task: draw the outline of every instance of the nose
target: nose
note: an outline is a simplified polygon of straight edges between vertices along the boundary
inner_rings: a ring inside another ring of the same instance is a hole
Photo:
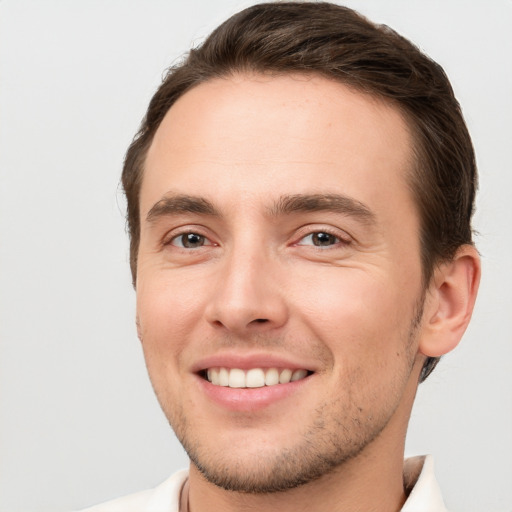
[[[240,336],[277,329],[285,324],[288,318],[288,311],[282,277],[283,273],[275,257],[266,254],[260,249],[256,249],[234,252],[223,261],[217,274],[216,285],[205,312],[207,321],[217,329],[223,329]]]

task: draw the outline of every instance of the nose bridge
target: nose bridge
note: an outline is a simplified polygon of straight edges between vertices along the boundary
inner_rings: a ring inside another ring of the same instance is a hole
[[[208,320],[217,326],[221,325],[231,331],[238,331],[274,328],[282,325],[286,320],[287,312],[286,305],[277,280],[279,261],[260,237],[245,237],[235,242],[224,257],[216,280],[216,290],[207,312]]]

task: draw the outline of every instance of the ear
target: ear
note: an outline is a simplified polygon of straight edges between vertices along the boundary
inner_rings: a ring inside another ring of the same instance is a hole
[[[435,270],[427,293],[423,317],[422,334],[419,345],[419,351],[427,357],[439,357],[451,351],[457,346],[469,323],[473,310],[479,285],[481,270],[480,258],[476,249],[470,245],[465,245],[460,247],[452,260],[438,266]]]

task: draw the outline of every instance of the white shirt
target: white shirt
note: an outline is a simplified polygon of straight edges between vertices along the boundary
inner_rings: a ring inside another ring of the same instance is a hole
[[[181,470],[155,488],[120,498],[82,510],[81,512],[179,512],[181,490],[188,477],[188,470]],[[426,456],[420,473],[403,507],[400,512],[448,512],[442,499],[439,487],[435,478],[432,457]]]

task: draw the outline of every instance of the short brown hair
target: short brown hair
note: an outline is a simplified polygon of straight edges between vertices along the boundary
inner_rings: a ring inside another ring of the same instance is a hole
[[[181,63],[169,69],[161,85],[153,96],[142,124],[127,152],[122,175],[122,182],[128,202],[127,219],[130,236],[130,264],[135,285],[140,229],[139,196],[144,170],[145,158],[156,131],[167,112],[178,98],[195,86],[208,80],[241,72],[317,74],[350,86],[362,92],[377,96],[391,102],[402,112],[413,134],[415,163],[408,179],[420,215],[421,229],[420,236],[423,279],[426,286],[437,263],[450,260],[461,245],[472,244],[471,220],[477,181],[475,158],[472,143],[459,106],[448,79],[441,66],[420,51],[417,47],[385,25],[375,25],[351,9],[324,2],[280,2],[259,4],[237,13],[222,24],[197,48],[191,50]],[[427,358],[420,380],[425,380],[437,363],[438,358]]]

